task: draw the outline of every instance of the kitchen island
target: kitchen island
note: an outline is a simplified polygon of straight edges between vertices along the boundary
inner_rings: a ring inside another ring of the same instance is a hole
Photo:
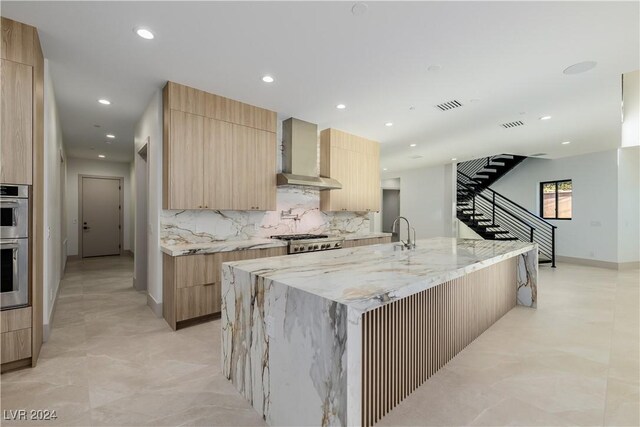
[[[373,425],[491,325],[517,304],[535,308],[537,295],[537,246],[531,243],[440,238],[419,240],[414,250],[400,250],[395,243],[222,264],[222,345],[224,374],[270,425]]]

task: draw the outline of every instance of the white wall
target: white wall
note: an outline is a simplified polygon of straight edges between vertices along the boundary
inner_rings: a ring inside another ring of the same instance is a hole
[[[623,117],[621,146],[624,147],[640,145],[640,69],[634,72],[623,74]]]
[[[64,243],[66,239],[66,227],[64,221],[64,193],[63,187],[66,177],[66,164],[60,160],[65,157],[60,121],[50,74],[49,62],[45,59],[44,80],[44,219],[45,240],[44,247],[43,274],[43,321],[45,334],[44,339],[48,338],[50,321],[60,281],[63,275],[65,262],[65,255]]]
[[[617,262],[618,242],[618,233],[617,196],[618,190],[617,149],[595,153],[552,160],[529,158],[508,173],[492,186],[494,190],[513,200],[534,213],[539,213],[539,183],[543,181],[571,179],[573,184],[573,218],[569,220],[548,220],[558,227],[556,234],[556,254],[561,256],[609,262]]]
[[[135,227],[136,205],[136,197],[135,174],[135,162],[132,161],[129,165],[130,189],[130,195],[131,205],[129,219],[129,248],[131,252],[135,254]]]
[[[162,255],[160,251],[160,215],[162,208],[162,92],[160,88],[153,96],[141,118],[136,125],[134,138],[135,146],[135,153],[143,146],[149,137],[149,142],[147,155],[148,179],[147,218],[136,217],[136,240],[147,238],[146,256],[138,251],[136,259],[147,259],[147,289],[150,305],[156,314],[161,316],[162,290]],[[142,159],[135,154],[135,176],[140,177],[140,168],[144,167]],[[137,200],[145,196],[137,191]],[[136,185],[136,189],[140,189],[140,185]],[[137,248],[142,246],[136,243]]]
[[[453,212],[455,187],[453,179],[452,165],[442,165],[383,174],[383,184],[390,178],[399,178],[400,184],[400,215],[405,216],[416,230],[417,239],[441,236],[453,236]],[[406,225],[401,230],[401,238],[406,239]],[[377,225],[382,221],[375,221]]]
[[[131,196],[130,169],[129,163],[119,162],[112,162],[99,159],[94,160],[74,158],[69,158],[67,164],[67,204],[68,256],[79,255],[78,222],[78,175],[92,175],[99,176],[120,177],[124,177],[123,235],[123,250],[130,250],[130,221],[132,201]]]
[[[636,262],[640,261],[640,146],[633,147],[621,148],[618,152],[618,263]]]

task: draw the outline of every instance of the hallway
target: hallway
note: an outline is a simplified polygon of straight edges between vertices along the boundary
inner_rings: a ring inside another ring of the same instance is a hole
[[[513,309],[381,421],[380,425],[621,425],[635,426],[639,424],[638,354],[639,308],[638,270],[619,271],[564,264],[555,269],[540,268],[539,309],[535,311],[520,307]],[[174,332],[146,306],[146,296],[131,289],[133,261],[130,257],[108,257],[69,262],[60,293],[50,340],[43,347],[37,368],[4,374],[1,378],[3,409],[56,409],[58,420],[36,423],[40,425],[243,425],[265,425],[260,417],[221,374],[219,320]],[[25,422],[3,421],[3,425],[29,425]]]
[[[186,423],[193,425],[263,425],[261,419],[220,373],[219,322],[212,322],[173,332],[163,319],[156,318],[146,304],[146,295],[132,289],[133,257],[106,257],[69,262],[60,290],[50,340],[43,345],[38,367],[5,374],[1,377],[2,409],[45,409],[57,411],[58,419],[33,424],[48,425],[178,425]],[[24,422],[3,421],[2,425],[29,425]]]

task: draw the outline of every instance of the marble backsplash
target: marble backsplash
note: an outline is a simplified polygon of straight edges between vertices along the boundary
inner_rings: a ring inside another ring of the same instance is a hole
[[[365,212],[320,212],[319,207],[319,190],[301,187],[279,187],[277,191],[277,210],[264,212],[246,211],[184,210],[164,210],[161,214],[161,232],[160,236],[162,244],[191,243],[201,243],[231,240],[244,240],[254,238],[266,238],[278,234],[309,233],[315,234],[322,233],[366,233],[370,231],[370,214]]]

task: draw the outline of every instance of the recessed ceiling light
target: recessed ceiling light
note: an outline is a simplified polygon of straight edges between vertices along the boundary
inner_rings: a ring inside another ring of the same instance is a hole
[[[389,169],[387,168],[383,168],[383,171],[387,171]]]
[[[144,39],[149,40],[154,39],[154,35],[149,29],[145,28],[135,28],[134,30],[137,35]]]
[[[101,104],[105,105],[109,105],[112,103],[109,100],[105,99],[100,99],[97,101]]]
[[[273,77],[269,75],[266,75],[262,77],[262,81],[266,83],[270,83],[274,82],[274,78]]]
[[[346,108],[346,105],[344,104],[338,104],[337,103],[336,108],[342,110]]]
[[[585,61],[569,66],[562,72],[567,75],[583,73],[588,71],[596,67],[597,62],[593,61]]]
[[[455,161],[458,159],[454,157],[455,158],[451,158],[451,161]]]
[[[386,125],[385,126],[389,127],[393,126],[393,123],[392,122],[388,122],[384,124]]]
[[[540,120],[548,120],[552,118],[551,116],[543,116],[538,119]]]
[[[111,134],[107,134],[106,137],[111,139],[115,138],[115,135]]]
[[[102,154],[99,154],[98,157],[101,158],[105,158],[106,156]]]
[[[571,143],[571,141],[565,141],[560,144],[564,145],[567,145]]]
[[[414,143],[409,145],[411,146],[409,147],[415,147],[418,145]]]

